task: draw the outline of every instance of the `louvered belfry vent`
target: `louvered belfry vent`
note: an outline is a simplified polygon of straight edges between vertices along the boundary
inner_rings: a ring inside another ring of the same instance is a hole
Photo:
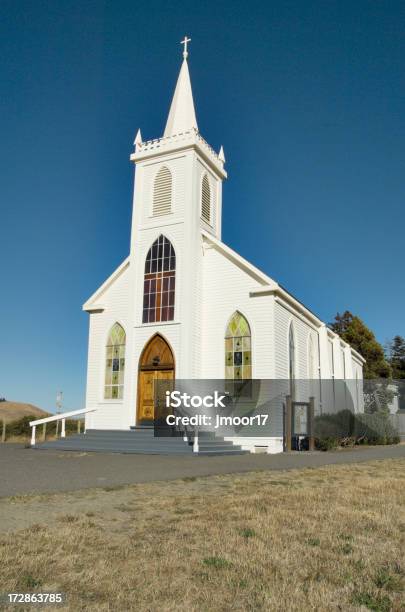
[[[161,167],[156,176],[154,184],[153,203],[153,216],[158,216],[168,214],[171,212],[172,189],[172,176],[170,170],[165,166]]]
[[[205,174],[202,181],[201,202],[201,216],[207,223],[211,224],[211,191],[208,176]]]

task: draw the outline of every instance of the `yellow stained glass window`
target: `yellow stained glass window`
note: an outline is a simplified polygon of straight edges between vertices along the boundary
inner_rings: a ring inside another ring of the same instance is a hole
[[[108,338],[106,348],[106,361],[105,376],[104,399],[123,399],[123,389],[125,362],[125,353],[126,335],[124,329],[119,323],[115,323],[111,329]]]
[[[237,380],[246,380],[252,378],[251,361],[252,357],[251,350],[251,333],[249,324],[245,317],[240,312],[236,311],[232,316],[227,326],[225,338],[225,375],[226,379]]]

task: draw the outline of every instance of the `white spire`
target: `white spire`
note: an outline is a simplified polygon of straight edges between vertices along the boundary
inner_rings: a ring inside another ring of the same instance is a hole
[[[133,144],[136,146],[140,144],[142,144],[142,137],[140,127],[138,130]]]
[[[221,144],[221,147],[218,156],[219,160],[223,163],[225,163],[225,158],[223,146]]]
[[[183,54],[184,59],[180,71],[169,114],[164,133],[164,137],[172,136],[183,132],[193,128],[198,129],[195,112],[191,84],[187,61],[188,52],[186,44],[192,40],[185,37],[181,44],[185,44]]]

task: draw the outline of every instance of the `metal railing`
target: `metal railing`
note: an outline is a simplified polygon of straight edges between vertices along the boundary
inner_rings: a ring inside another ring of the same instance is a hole
[[[174,431],[178,431],[182,436],[185,443],[193,447],[193,453],[199,453],[198,432],[198,427],[194,427],[189,425],[174,425]],[[176,416],[184,416],[184,411],[178,411],[175,407],[172,413]]]

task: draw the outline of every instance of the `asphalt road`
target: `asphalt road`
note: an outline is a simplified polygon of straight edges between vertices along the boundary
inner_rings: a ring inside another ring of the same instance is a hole
[[[405,458],[405,445],[359,448],[326,453],[318,452],[285,453],[274,455],[245,455],[208,457],[91,453],[85,453],[49,450],[33,450],[24,448],[22,444],[0,444],[0,497],[25,494],[76,490],[97,487],[101,487],[211,475],[266,470],[284,470],[308,467],[318,467],[330,464],[352,463],[392,458]]]

